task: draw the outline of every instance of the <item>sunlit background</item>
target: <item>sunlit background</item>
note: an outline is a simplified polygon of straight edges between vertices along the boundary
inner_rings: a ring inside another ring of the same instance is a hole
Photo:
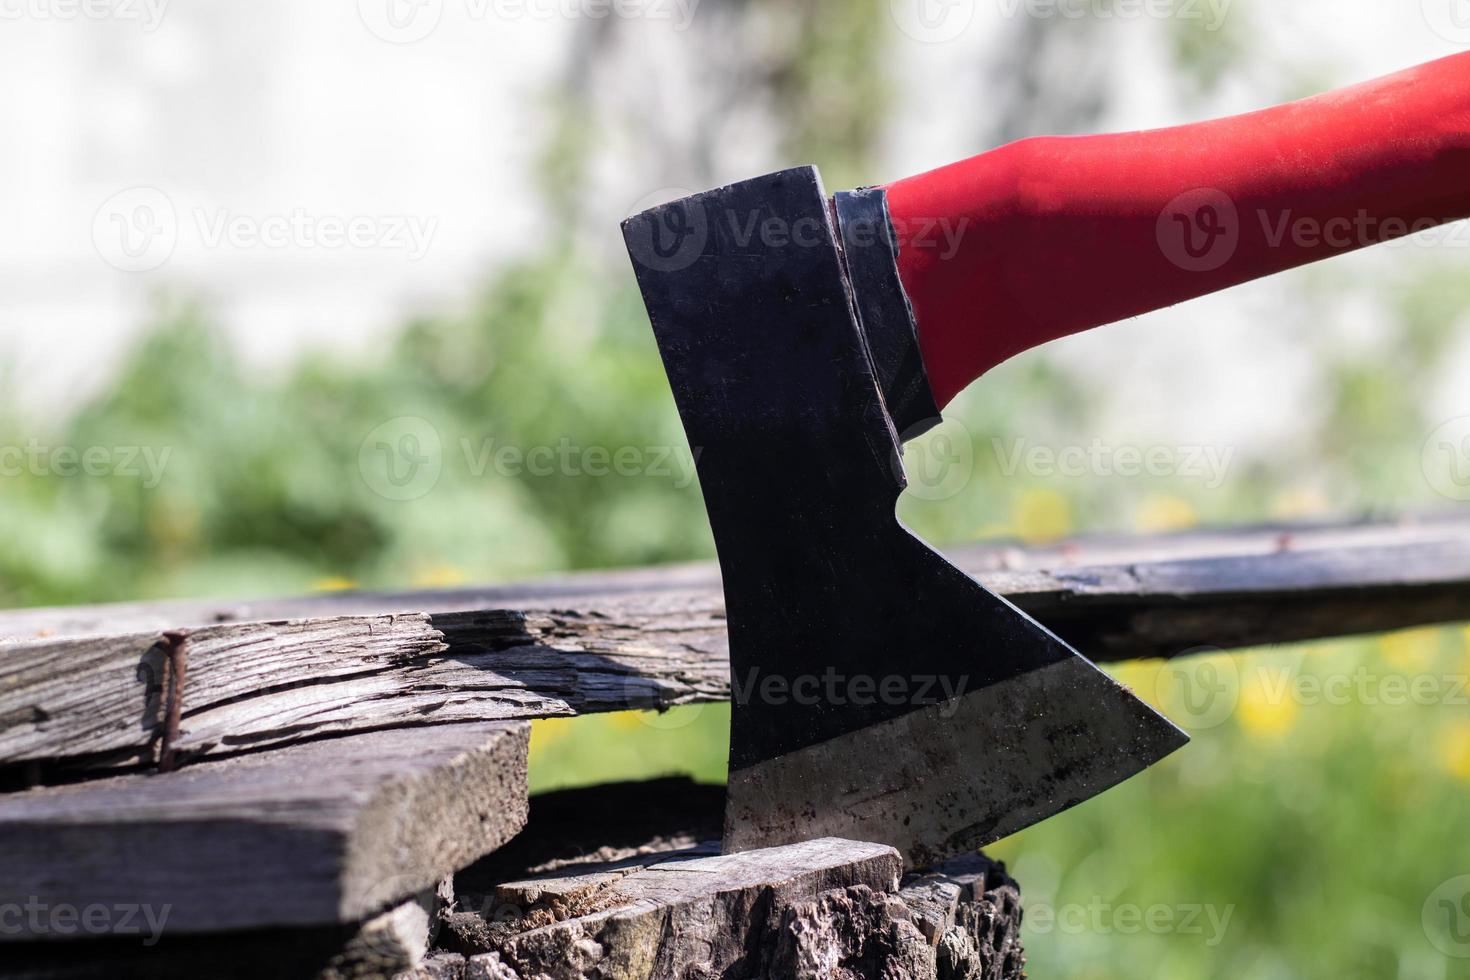
[[[1255,108],[1374,76],[1470,47],[1470,8],[1461,0],[923,0],[624,0],[323,0],[313,3],[18,0],[0,4],[0,542],[0,605],[17,606],[187,595],[237,596],[511,580],[566,570],[710,557],[713,550],[697,485],[617,227],[626,214],[682,193],[800,163],[818,163],[830,189],[892,180],[1027,135],[1151,127]],[[1123,666],[1117,674],[1194,731],[1191,747],[1120,789],[996,846],[1024,887],[1031,974],[1038,978],[1449,978],[1470,976],[1470,915],[1441,917],[1469,894],[1470,754],[1470,632],[1446,629],[1208,658],[1188,667]],[[1470,462],[1436,450],[1470,432],[1470,229],[1463,227],[1248,286],[1031,352],[997,369],[959,399],[951,421],[912,449],[903,518],[933,542],[1046,541],[1077,533],[1443,511],[1470,500]],[[538,724],[531,777],[540,788],[675,771],[723,779],[726,707]],[[1151,450],[1164,464],[1145,476],[1118,472],[1119,449]],[[1183,695],[1182,669],[1222,693],[1206,710]],[[1433,696],[1403,700],[1385,692],[1415,679]],[[376,454],[384,444],[415,466],[395,473]],[[1081,451],[1082,468],[1045,465],[1047,454]]]

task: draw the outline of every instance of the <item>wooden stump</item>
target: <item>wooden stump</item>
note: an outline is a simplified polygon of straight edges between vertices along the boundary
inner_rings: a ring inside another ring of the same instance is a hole
[[[680,779],[554,794],[533,800],[529,828],[507,848],[459,874],[455,910],[444,917],[435,952],[414,976],[450,980],[570,980],[583,977],[700,980],[781,977],[796,980],[1010,980],[1023,976],[1019,891],[1002,866],[980,856],[949,862],[932,871],[902,878],[898,853],[885,845],[830,839],[722,856],[715,841],[689,845],[688,838],[718,826],[719,787],[699,787]],[[587,817],[595,812],[611,816],[615,831],[596,821],[612,844],[587,847]],[[517,857],[531,862],[522,876],[506,876]],[[567,821],[576,812],[582,815],[581,835]],[[636,810],[612,806],[641,799]]]
[[[503,885],[495,894],[489,919],[476,912],[451,914],[441,943],[456,949],[434,953],[413,977],[449,980],[571,980],[586,977],[662,980],[765,980],[1018,980],[1026,964],[1019,937],[1019,890],[1000,865],[979,856],[949,862],[930,872],[898,880],[901,863],[896,852],[884,845],[826,839],[721,857],[711,846],[672,852],[656,858],[605,864]]]

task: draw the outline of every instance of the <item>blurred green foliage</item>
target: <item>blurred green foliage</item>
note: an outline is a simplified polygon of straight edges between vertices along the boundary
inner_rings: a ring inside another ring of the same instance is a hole
[[[372,364],[320,353],[269,380],[243,371],[202,308],[161,295],[158,319],[104,391],[64,419],[34,420],[19,405],[0,405],[0,446],[148,447],[167,458],[162,480],[24,472],[0,481],[0,601],[12,606],[165,596],[278,594],[350,586],[397,588],[502,580],[568,569],[710,557],[713,551],[700,496],[678,454],[687,451],[639,299],[624,265],[579,252],[570,234],[496,273],[467,313],[418,319]],[[1397,675],[1451,679],[1470,673],[1466,633],[1452,630],[1220,657],[1239,680],[1235,710],[1195,732],[1195,743],[1144,776],[994,848],[1019,876],[1031,911],[1026,938],[1035,977],[1272,980],[1307,976],[1445,980],[1470,971],[1435,948],[1420,912],[1435,886],[1470,869],[1470,712],[1448,694],[1432,704],[1303,703],[1268,684],[1282,676]],[[1274,311],[1281,330],[1312,338],[1320,410],[1304,443],[1284,453],[1241,447],[1220,486],[1180,475],[1059,480],[1003,467],[1004,447],[1021,437],[1049,447],[1090,445],[1109,392],[1042,351],[1006,363],[956,403],[950,423],[908,448],[913,487],[900,512],[920,533],[939,543],[983,537],[1038,541],[1091,530],[1149,530],[1338,513],[1388,512],[1442,504],[1423,479],[1419,449],[1434,424],[1421,397],[1440,381],[1470,289],[1461,271],[1429,263],[1373,296],[1388,340],[1367,351],[1339,347],[1314,313],[1355,285],[1330,269],[1299,278],[1300,301]],[[784,23],[766,82],[780,94],[797,158],[818,160],[836,187],[861,181],[885,94],[878,15],[755,4]],[[540,788],[675,771],[722,779],[729,708],[716,705],[537,725],[531,779]],[[383,495],[364,469],[376,432],[402,418],[423,419],[437,441],[438,481],[411,500]],[[578,218],[569,187],[592,140],[577,105],[552,100],[547,207],[571,228]],[[1205,88],[1229,62],[1221,47],[1195,33],[1177,38],[1176,54]],[[1178,717],[1157,666],[1123,667],[1123,680]],[[549,474],[496,463],[497,450],[564,452]],[[632,451],[636,472],[589,475],[590,449]],[[1168,929],[1136,928],[1121,908],[1165,908]]]
[[[12,422],[6,445],[145,447],[167,463],[157,488],[127,476],[67,477],[27,471],[5,481],[11,537],[0,573],[0,594],[12,606],[145,596],[299,591],[319,585],[407,586],[501,579],[566,568],[663,561],[710,554],[712,547],[678,421],[636,293],[561,254],[503,270],[469,315],[412,322],[376,366],[344,366],[324,354],[310,358],[280,380],[244,376],[220,336],[194,307],[172,304],[122,367],[116,383],[50,432]],[[432,490],[406,501],[375,494],[359,456],[372,430],[402,416],[426,419],[437,436],[442,473]],[[637,460],[620,472],[596,454],[624,448]],[[552,461],[531,466],[524,455],[541,446]]]

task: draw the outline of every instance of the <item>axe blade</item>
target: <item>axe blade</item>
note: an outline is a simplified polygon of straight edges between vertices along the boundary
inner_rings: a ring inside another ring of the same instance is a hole
[[[726,846],[734,851],[831,835],[893,844],[916,866],[977,848],[1089,798],[1145,768],[1188,741],[1183,733],[1044,628],[953,566],[899,524],[894,510],[904,483],[900,447],[855,310],[828,203],[815,168],[804,166],[724,187],[634,215],[623,231],[694,457],[724,576],[733,694]]]

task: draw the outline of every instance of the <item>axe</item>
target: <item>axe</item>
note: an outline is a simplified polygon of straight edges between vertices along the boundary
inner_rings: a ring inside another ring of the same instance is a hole
[[[965,575],[896,521],[903,443],[933,425],[954,395],[999,362],[1049,340],[1470,215],[1470,60],[1468,53],[1324,96],[1247,115],[1160,131],[1022,141],[925,174],[828,198],[814,167],[799,167],[718,188],[636,214],[624,223],[624,236],[698,471],[723,575],[733,693],[725,846],[737,850],[829,836],[888,842],[918,867],[989,843],[1113,787],[1186,743],[1186,735],[1042,626]]]

